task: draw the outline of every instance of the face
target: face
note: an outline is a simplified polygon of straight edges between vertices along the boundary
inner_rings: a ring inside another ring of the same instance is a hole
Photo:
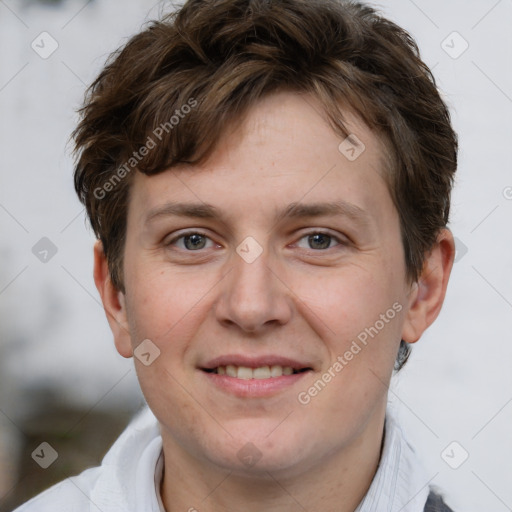
[[[150,177],[137,173],[132,184],[124,259],[125,295],[120,294],[113,327],[117,349],[128,358],[144,339],[146,364],[135,358],[139,380],[147,401],[160,422],[165,449],[194,457],[203,463],[240,472],[305,470],[355,445],[384,417],[386,391],[401,337],[411,330],[409,311],[417,294],[407,281],[398,215],[384,179],[383,149],[377,136],[347,113],[348,127],[366,147],[363,152],[335,134],[320,113],[321,109],[312,97],[281,93],[268,97],[251,110],[240,128],[226,134],[210,159],[200,166],[183,165]]]

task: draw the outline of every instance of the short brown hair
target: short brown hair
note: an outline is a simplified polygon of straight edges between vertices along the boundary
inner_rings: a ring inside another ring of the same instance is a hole
[[[385,141],[389,154],[388,186],[399,215],[408,278],[414,282],[420,276],[425,256],[435,243],[438,233],[448,222],[451,190],[457,162],[457,138],[451,126],[449,112],[439,94],[431,72],[421,59],[416,44],[408,33],[364,4],[339,0],[190,0],[178,10],[152,23],[110,56],[106,66],[88,90],[79,125],[74,132],[76,157],[75,188],[86,209],[96,236],[102,241],[113,284],[123,292],[123,256],[131,169],[148,174],[158,173],[178,163],[199,163],[210,155],[227,126],[240,120],[247,110],[268,94],[282,90],[312,94],[320,101],[335,131],[346,136],[341,107],[350,109]],[[398,358],[399,368],[409,353],[403,341]]]

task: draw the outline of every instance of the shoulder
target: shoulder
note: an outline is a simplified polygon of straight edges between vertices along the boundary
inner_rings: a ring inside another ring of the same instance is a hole
[[[155,485],[155,475],[156,465],[161,453],[162,445],[158,422],[149,409],[145,408],[141,413],[136,416],[106,454],[100,466],[88,469],[77,476],[73,476],[55,485],[18,508],[14,512],[125,512],[143,510],[158,510],[158,506]]]
[[[92,512],[98,510],[93,504],[90,499],[90,491],[98,477],[100,468],[96,467],[87,470],[77,476],[71,477],[55,485],[38,495],[19,507],[13,512]]]

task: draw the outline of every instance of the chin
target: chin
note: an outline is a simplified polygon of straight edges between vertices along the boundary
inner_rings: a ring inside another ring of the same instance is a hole
[[[275,422],[266,421],[263,428],[255,428],[248,425],[244,430],[240,424],[237,435],[227,429],[234,436],[229,438],[229,442],[225,439],[220,439],[215,443],[209,443],[206,447],[203,440],[203,446],[205,457],[216,466],[243,476],[269,478],[269,474],[291,474],[305,469],[308,460],[311,459],[310,464],[314,463],[312,455],[314,442],[310,445],[304,441],[309,437],[302,433],[298,432],[290,425],[285,426]]]
[[[267,479],[271,478],[271,475],[291,475],[297,472],[299,467],[303,473],[305,455],[299,448],[295,447],[289,449],[273,449],[273,451],[266,449],[261,450],[252,444],[247,444],[236,453],[230,452],[231,453],[214,454],[210,460],[219,467],[239,475],[243,477]]]

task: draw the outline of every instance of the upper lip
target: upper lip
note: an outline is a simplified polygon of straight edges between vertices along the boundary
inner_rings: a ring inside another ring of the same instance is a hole
[[[242,355],[233,354],[229,355],[224,355],[216,357],[210,360],[205,364],[201,366],[201,369],[212,370],[221,366],[233,365],[240,367],[256,368],[266,366],[271,366],[276,365],[284,367],[290,367],[295,370],[299,370],[307,368],[312,368],[311,364],[307,362],[303,362],[290,358],[277,355],[265,355],[257,357],[253,357]]]

